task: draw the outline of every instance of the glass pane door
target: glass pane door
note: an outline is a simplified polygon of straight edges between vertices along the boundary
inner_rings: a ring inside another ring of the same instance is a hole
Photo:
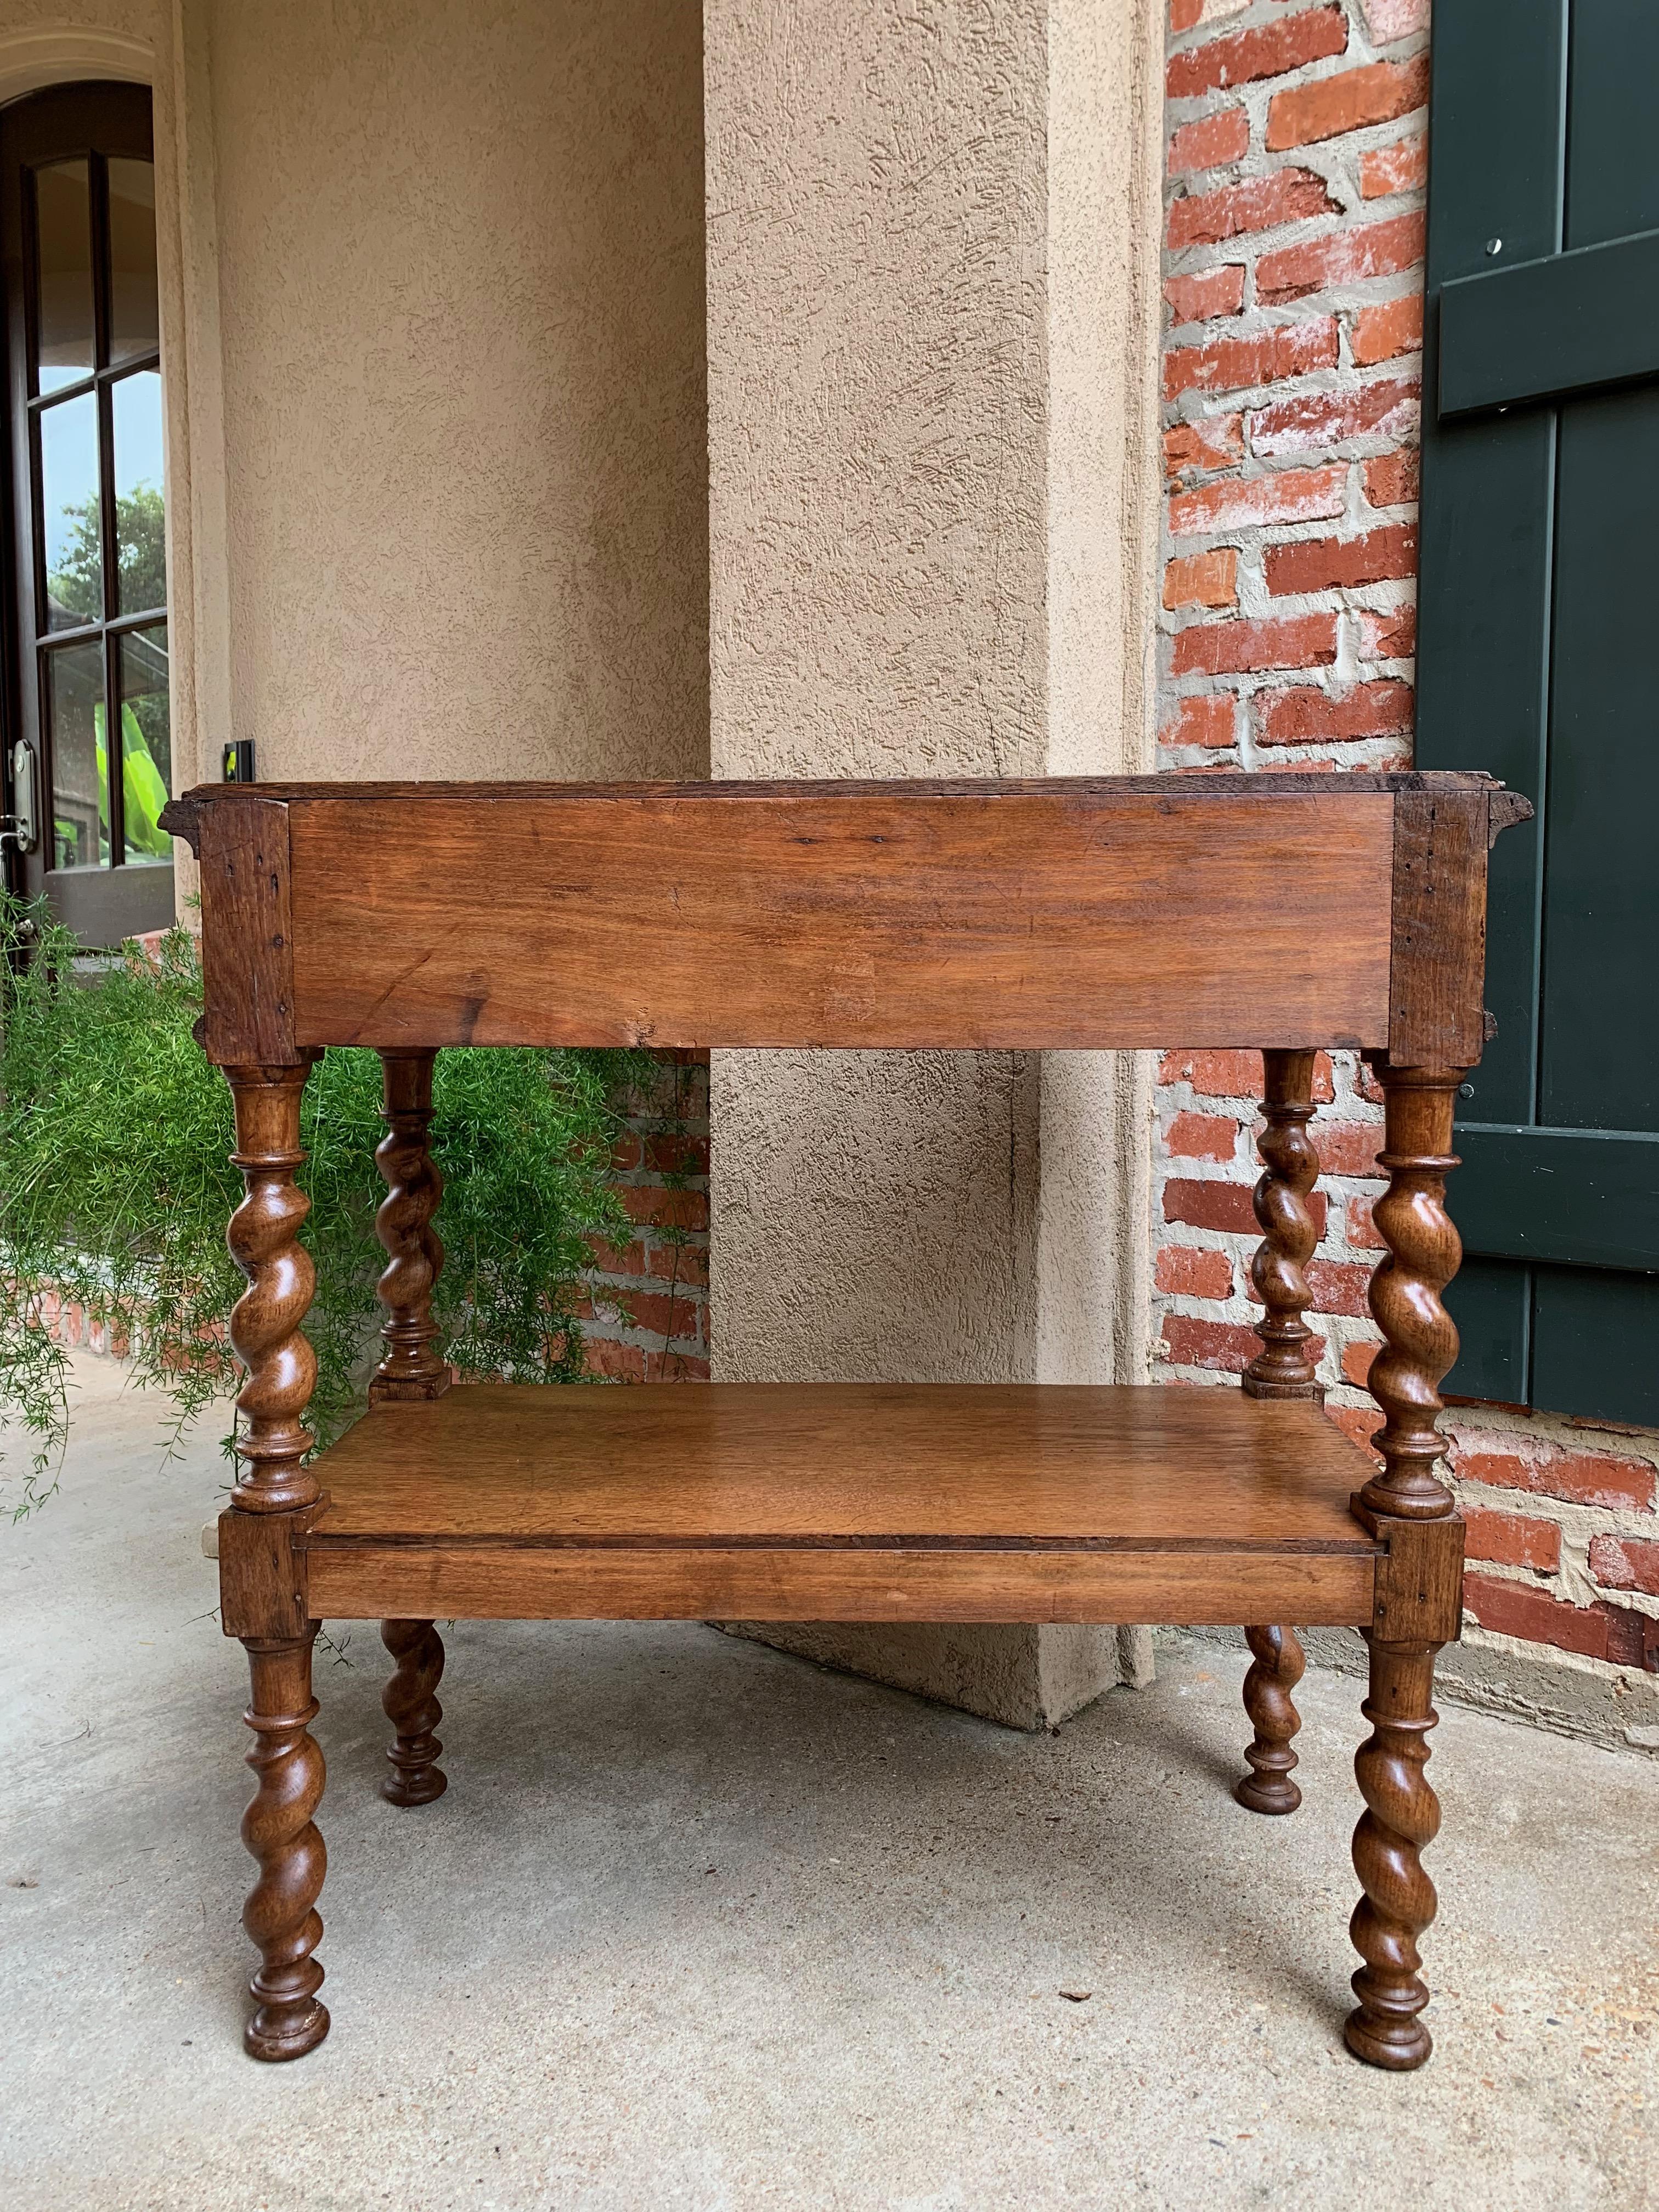
[[[148,95],[125,86],[64,87],[15,104],[0,121],[7,240],[7,318],[17,568],[15,731],[33,744],[42,834],[22,887],[43,889],[87,941],[100,944],[171,919],[172,840],[158,827],[171,776],[165,536],[166,495],[155,199]]]

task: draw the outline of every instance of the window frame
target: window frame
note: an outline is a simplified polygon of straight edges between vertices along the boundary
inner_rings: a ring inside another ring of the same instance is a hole
[[[0,489],[6,507],[0,549],[3,574],[3,743],[8,811],[15,806],[9,771],[14,742],[21,737],[33,751],[37,839],[30,855],[6,845],[8,886],[28,897],[45,893],[56,914],[87,945],[105,946],[170,923],[175,908],[172,861],[131,862],[126,855],[121,712],[123,637],[169,619],[168,607],[119,610],[119,543],[116,530],[114,390],[130,377],[161,371],[161,345],[111,363],[112,279],[107,166],[111,159],[154,161],[152,101],[148,88],[126,82],[82,82],[48,88],[0,109],[0,266],[3,266],[4,453]],[[94,365],[85,375],[44,397],[33,389],[39,301],[31,173],[55,162],[87,160],[90,188]],[[54,631],[49,626],[41,473],[41,420],[51,407],[93,394],[98,426],[102,610],[98,620]],[[48,673],[53,654],[96,641],[102,648],[109,862],[67,869],[55,867],[53,787]]]

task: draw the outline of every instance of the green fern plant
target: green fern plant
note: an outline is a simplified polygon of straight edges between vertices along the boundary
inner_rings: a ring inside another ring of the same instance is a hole
[[[108,960],[88,962],[43,907],[0,902],[0,1474],[15,1517],[50,1495],[70,1421],[66,1355],[50,1326],[54,1300],[77,1305],[131,1350],[135,1380],[166,1396],[177,1431],[231,1385],[234,1368],[223,1324],[245,1285],[224,1244],[225,1224],[240,1197],[229,1091],[191,1034],[203,1002],[199,955],[192,935],[175,928],[153,958],[134,945]],[[450,1356],[465,1370],[531,1382],[586,1380],[574,1301],[592,1238],[625,1239],[629,1225],[607,1177],[617,1121],[611,1097],[649,1079],[649,1054],[521,1049],[441,1052],[434,1070],[434,1156],[447,1184],[438,1222],[447,1255],[434,1303]],[[305,1326],[319,1362],[309,1425],[327,1443],[362,1410],[380,1316],[374,1289],[385,1259],[373,1228],[383,1188],[372,1158],[381,1133],[380,1060],[372,1050],[329,1049],[306,1085],[301,1181],[313,1204],[302,1236],[318,1266],[318,1293]]]

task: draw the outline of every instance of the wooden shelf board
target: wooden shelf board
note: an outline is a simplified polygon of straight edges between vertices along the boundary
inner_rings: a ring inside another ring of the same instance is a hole
[[[1161,1547],[1376,1551],[1346,1504],[1370,1469],[1364,1455],[1311,1405],[1260,1403],[1224,1389],[830,1384],[670,1384],[621,1388],[459,1386],[433,1403],[378,1406],[317,1463],[327,1499],[308,1541],[430,1540],[598,1545],[988,1548]]]
[[[310,1613],[329,1619],[615,1619],[964,1622],[1365,1625],[1373,1620],[1376,1559],[1366,1553],[988,1552],[984,1550],[750,1548],[697,1549],[606,1548],[464,1544],[433,1540],[423,1545],[324,1544],[307,1554]]]
[[[994,1386],[678,1384],[629,1388],[460,1386],[432,1404],[380,1405],[318,1462],[325,1498],[304,1540],[313,1608],[319,1617],[525,1617],[1021,1620],[1369,1621],[1378,1545],[1347,1508],[1370,1464],[1315,1406],[1255,1402],[1231,1390]]]

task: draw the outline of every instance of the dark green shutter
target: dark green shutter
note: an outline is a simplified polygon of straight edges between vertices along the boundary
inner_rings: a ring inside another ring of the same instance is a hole
[[[1486,997],[1500,1027],[1462,1102],[1452,1206],[1469,1255],[1449,1298],[1464,1340],[1449,1391],[1600,1417],[1659,1423],[1659,6],[1655,0],[1437,0],[1434,7],[1417,758],[1425,768],[1486,768],[1534,801],[1536,821],[1505,833],[1492,856]]]

